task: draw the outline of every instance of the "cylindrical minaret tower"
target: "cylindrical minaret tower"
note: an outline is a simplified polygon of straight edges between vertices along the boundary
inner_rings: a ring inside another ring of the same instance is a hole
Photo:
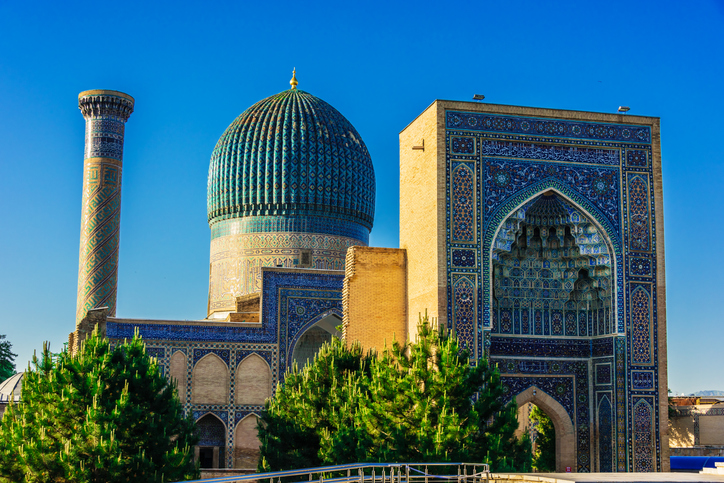
[[[108,307],[108,315],[115,316],[116,306],[121,194],[122,161],[125,123],[134,110],[134,98],[124,93],[111,90],[90,90],[79,93],[79,107],[86,121],[83,193],[81,227],[76,325],[84,318],[88,310],[99,307]]]

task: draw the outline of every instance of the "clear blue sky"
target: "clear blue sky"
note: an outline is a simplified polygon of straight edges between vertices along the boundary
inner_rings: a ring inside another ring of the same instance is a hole
[[[14,343],[20,369],[46,339],[58,351],[74,327],[83,159],[84,121],[77,107],[77,93],[90,88],[123,90],[136,98],[136,109],[126,126],[118,310],[118,317],[191,319],[204,318],[208,286],[209,238],[205,204],[208,163],[215,142],[233,119],[254,102],[288,88],[292,66],[297,68],[299,87],[331,103],[356,126],[372,154],[377,178],[377,210],[371,245],[396,247],[398,243],[398,132],[436,98],[466,100],[481,92],[492,103],[610,112],[629,104],[632,114],[661,116],[665,205],[670,387],[677,392],[724,388],[722,301],[724,297],[724,226],[715,214],[721,209],[724,168],[723,141],[724,1],[644,1],[314,2],[50,2],[5,0],[0,2],[0,330]]]

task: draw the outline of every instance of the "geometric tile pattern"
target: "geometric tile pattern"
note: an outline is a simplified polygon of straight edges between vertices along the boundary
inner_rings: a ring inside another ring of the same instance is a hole
[[[136,329],[147,344],[147,352],[156,358],[165,374],[169,374],[171,354],[180,351],[187,355],[187,387],[185,411],[197,420],[204,418],[205,422],[201,431],[202,440],[211,446],[218,446],[221,426],[226,441],[223,459],[227,468],[233,468],[234,430],[241,420],[252,414],[261,415],[262,405],[235,405],[236,369],[250,355],[257,354],[271,367],[273,391],[290,365],[294,346],[306,330],[328,315],[334,315],[342,320],[341,300],[344,272],[304,270],[289,271],[265,270],[261,322],[261,327],[218,326],[188,322],[184,324],[145,324],[128,321],[106,321],[106,335],[114,343],[132,337]],[[229,398],[226,404],[192,404],[192,377],[194,365],[210,352],[216,355],[229,367]]]
[[[448,327],[456,330],[466,348],[472,346],[475,357],[487,357],[498,363],[512,397],[534,384],[568,408],[576,431],[578,471],[655,471],[661,467],[658,405],[657,252],[652,129],[647,126],[446,110],[445,114],[447,273]],[[575,387],[562,396],[565,384],[550,381],[574,375]]]
[[[634,416],[633,428],[634,446],[634,471],[639,472],[648,472],[655,471],[655,467],[653,461],[653,453],[652,449],[653,443],[652,431],[653,427],[652,415],[653,409],[646,399],[641,398],[634,406],[633,414]]]
[[[370,231],[358,224],[367,234],[362,240],[331,235],[325,233],[291,232],[234,233],[211,240],[211,255],[209,289],[209,311],[234,311],[236,296],[261,291],[261,267],[275,267],[294,268],[300,265],[302,250],[308,250],[310,254],[310,263],[307,267],[322,270],[344,270],[347,249],[351,246],[365,245]],[[242,222],[253,218],[240,220],[228,220],[227,223]]]
[[[599,456],[600,468],[600,472],[613,472],[613,458],[612,419],[613,415],[612,410],[611,403],[607,395],[603,395],[600,400],[598,407]]]
[[[107,91],[86,91],[79,96],[79,107],[86,121],[84,174],[76,319],[76,324],[82,320],[90,309],[107,306],[109,316],[115,316],[117,287],[122,161],[125,122],[133,111],[134,101],[130,97]]]
[[[310,215],[354,221],[371,230],[374,213],[375,181],[373,166],[367,149],[358,132],[336,109],[324,101],[299,89],[290,89],[257,102],[237,117],[220,138],[212,154],[208,179],[208,217],[210,224],[220,219],[237,218],[261,215]]]

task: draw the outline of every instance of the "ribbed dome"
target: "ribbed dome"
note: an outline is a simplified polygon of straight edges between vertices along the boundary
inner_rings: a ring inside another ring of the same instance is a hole
[[[326,102],[301,90],[291,89],[261,100],[243,112],[227,129],[217,143],[211,158],[208,182],[208,219],[210,224],[223,219],[263,215],[305,215],[330,217],[354,221],[371,230],[374,214],[375,182],[373,166],[366,146],[353,126],[339,112]]]

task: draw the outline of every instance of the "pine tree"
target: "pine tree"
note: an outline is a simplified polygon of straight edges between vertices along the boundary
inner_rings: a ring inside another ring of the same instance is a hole
[[[17,354],[12,353],[12,344],[6,339],[6,335],[0,334],[0,383],[15,374],[15,366],[14,361]]]
[[[184,417],[175,388],[163,376],[155,359],[149,357],[139,336],[114,348],[96,332],[85,341],[77,354],[61,352],[55,360],[46,343],[40,358],[34,357],[33,367],[25,373],[20,404],[9,406],[0,424],[0,481],[15,482],[163,482],[196,477],[199,473],[193,461],[191,446],[197,442],[192,421]]]
[[[370,452],[375,461],[479,461],[487,463],[497,470],[528,470],[530,466],[530,447],[513,435],[518,426],[516,403],[502,404],[503,390],[498,370],[482,359],[471,365],[468,352],[460,349],[456,336],[440,333],[426,314],[419,320],[417,340],[413,343],[401,344],[397,342],[385,349],[377,362],[373,364],[369,398],[361,401],[368,431],[374,436],[374,444]]]
[[[425,315],[420,322],[417,341],[410,343],[395,343],[377,356],[363,354],[358,344],[347,349],[340,340],[323,347],[313,363],[300,371],[295,369],[289,373],[262,415],[259,432],[262,443],[260,469],[268,471],[357,462],[394,461],[426,462],[439,461],[477,461],[490,463],[493,469],[509,471],[530,471],[530,442],[525,437],[519,441],[514,434],[518,426],[515,403],[502,404],[503,390],[498,371],[482,360],[471,366],[468,353],[460,350],[456,337],[440,334]]]
[[[364,355],[360,346],[354,343],[349,349],[339,339],[333,339],[331,343],[324,345],[316,355],[312,364],[308,364],[301,370],[294,364],[291,371],[287,372],[283,386],[279,386],[273,399],[268,401],[259,426],[259,436],[261,443],[260,471],[274,471],[316,466],[364,460],[364,455],[358,452],[365,447],[362,435],[352,436],[357,426],[355,415],[360,397],[365,391],[363,382],[369,369],[371,355]]]
[[[551,420],[544,412],[534,405],[530,415],[530,421],[537,422],[536,429],[537,436],[535,441],[536,445],[536,450],[533,456],[533,468],[539,472],[555,472],[556,468],[555,449],[555,429]]]

